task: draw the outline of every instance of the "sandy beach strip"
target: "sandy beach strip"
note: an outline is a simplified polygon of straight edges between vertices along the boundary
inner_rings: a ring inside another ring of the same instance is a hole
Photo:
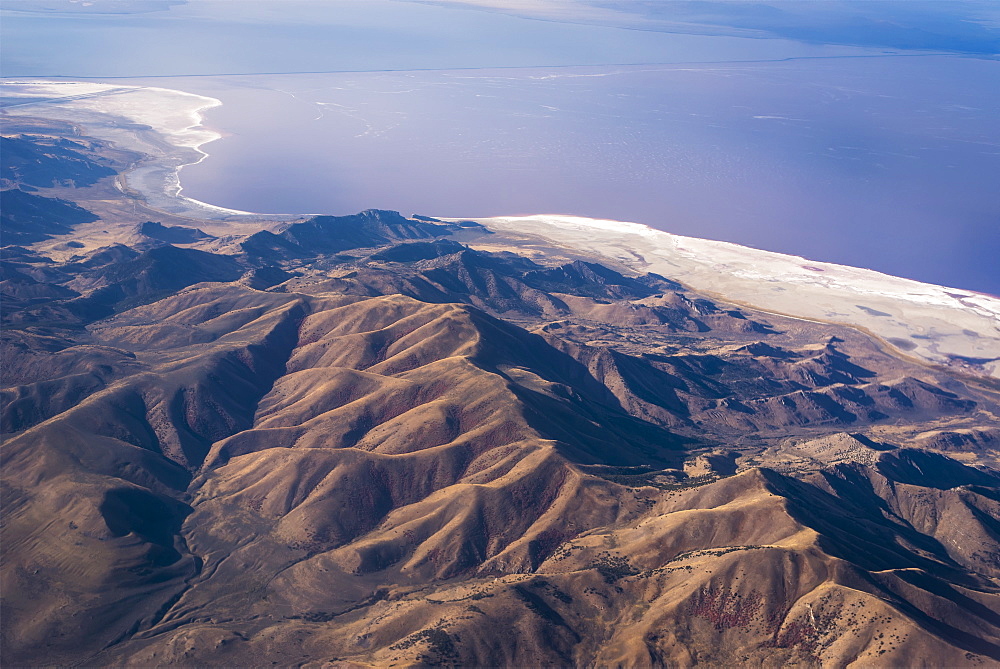
[[[209,154],[201,147],[221,138],[221,134],[203,126],[203,112],[222,104],[218,99],[166,88],[73,81],[56,81],[36,79],[9,79],[0,82],[4,103],[3,114],[13,116],[28,116],[69,121],[84,127],[88,136],[112,142],[120,148],[137,152],[146,156],[124,175],[127,186],[142,195],[150,207],[176,215],[199,219],[220,220],[242,217],[267,218],[273,220],[277,217],[221,207],[183,196],[180,174],[185,166],[201,163]]]
[[[721,298],[794,317],[856,326],[874,334],[907,355],[937,364],[970,365],[972,370],[1000,379],[1000,298],[976,292],[933,285],[888,275],[871,270],[838,265],[716,241],[674,235],[636,223],[557,215],[473,218],[490,229],[546,239],[551,244],[601,256],[639,272],[655,272]],[[223,208],[183,196],[179,173],[185,166],[200,163],[209,155],[202,147],[223,136],[203,125],[203,112],[221,104],[217,99],[171,89],[83,82],[20,79],[3,81],[4,114],[40,117],[73,122],[85,128],[87,134],[146,156],[126,173],[127,186],[141,194],[149,207],[178,216],[211,221],[294,220],[302,215],[268,215]]]
[[[555,245],[600,255],[639,272],[655,272],[715,296],[776,313],[822,322],[839,323],[864,329],[884,340],[903,354],[937,364],[962,365],[967,363],[989,376],[1000,379],[1000,299],[987,294],[924,283],[865,269],[808,260],[800,257],[750,248],[731,243],[675,235],[635,223],[555,215],[472,219],[491,229],[545,238]]]

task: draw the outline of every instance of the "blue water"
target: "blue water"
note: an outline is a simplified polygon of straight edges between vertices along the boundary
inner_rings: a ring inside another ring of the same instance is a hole
[[[784,40],[677,34],[528,19],[504,14],[389,0],[285,0],[267,2],[250,0],[198,0],[160,12],[129,14],[60,14],[12,11],[20,0],[8,0],[0,24],[4,76],[49,76],[116,77],[377,70],[544,66],[780,58],[790,56],[859,53],[858,47],[813,45]]]
[[[687,34],[535,20],[502,14],[403,2],[229,3],[206,1],[143,14],[78,16],[3,12],[3,73],[81,76],[176,88],[220,98],[224,105],[209,112],[205,120],[227,137],[207,146],[210,158],[182,172],[186,195],[227,208],[276,213],[348,213],[373,206],[439,216],[563,213],[643,222],[675,233],[718,239],[950,285],[1000,293],[1000,60],[890,48],[869,35],[865,46],[821,44],[774,38]]]

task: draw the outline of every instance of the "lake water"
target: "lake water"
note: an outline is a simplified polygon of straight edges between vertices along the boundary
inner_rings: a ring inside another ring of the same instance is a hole
[[[558,213],[638,221],[679,234],[718,239],[945,284],[1000,293],[1000,61],[955,55],[899,54],[875,47],[812,45],[786,40],[679,34],[532,20],[501,14],[418,4],[372,0],[325,3],[191,3],[156,13],[82,16],[3,12],[5,75],[63,75],[169,87],[219,98],[224,104],[206,114],[206,122],[227,137],[204,147],[211,157],[181,172],[185,195],[226,208],[273,213],[351,213],[371,206],[444,217]]]

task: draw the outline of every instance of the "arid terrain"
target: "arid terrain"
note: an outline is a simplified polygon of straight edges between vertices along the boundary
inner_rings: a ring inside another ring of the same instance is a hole
[[[119,178],[139,157],[50,122],[22,118],[5,125],[3,189],[2,521],[3,656],[5,666],[788,666],[985,667],[1000,664],[1000,388],[996,377],[915,359],[862,330],[768,313],[693,290],[669,276],[637,273],[573,248],[482,226],[376,210],[290,222],[195,221],[149,209]]]

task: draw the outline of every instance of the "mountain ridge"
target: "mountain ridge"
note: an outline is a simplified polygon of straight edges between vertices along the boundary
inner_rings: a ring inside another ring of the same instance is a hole
[[[182,233],[189,244],[136,235],[136,221],[118,225],[119,242],[77,254],[45,255],[53,240],[3,249],[3,496],[4,655],[11,663],[158,666],[206,664],[315,666],[770,665],[986,665],[999,661],[1000,443],[995,437],[1000,393],[947,367],[908,361],[858,329],[777,315],[714,298],[670,276],[475,223],[446,222],[371,210],[231,233]]]

